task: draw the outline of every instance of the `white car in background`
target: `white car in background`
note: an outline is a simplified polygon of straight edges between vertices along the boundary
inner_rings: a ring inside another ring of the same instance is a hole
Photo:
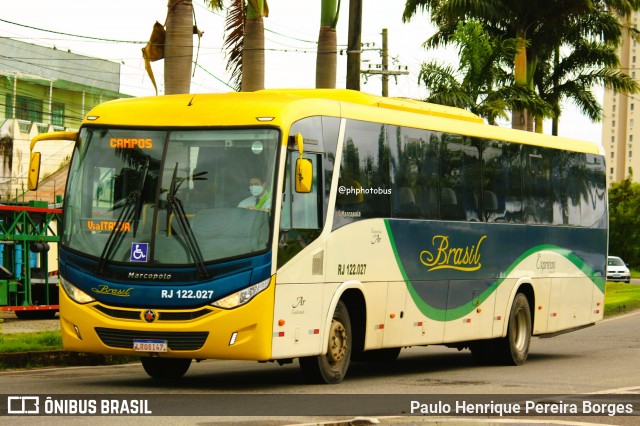
[[[630,271],[623,260],[619,257],[613,256],[608,256],[607,269],[607,281],[623,282],[630,283]]]

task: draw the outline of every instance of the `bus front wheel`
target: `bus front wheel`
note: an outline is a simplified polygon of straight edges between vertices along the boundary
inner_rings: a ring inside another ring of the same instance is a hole
[[[508,328],[506,337],[498,341],[498,353],[500,357],[499,361],[503,364],[508,365],[523,365],[528,356],[531,338],[532,322],[531,312],[527,297],[522,293],[518,293],[515,298],[511,308],[509,319]]]
[[[352,338],[350,318],[347,308],[343,302],[339,301],[334,313],[329,334],[327,351],[325,355],[305,357],[299,359],[301,369],[303,374],[309,382],[316,383],[320,383],[333,384],[341,382],[345,376],[350,362],[352,347]]]
[[[141,362],[146,373],[152,378],[162,380],[173,380],[181,378],[188,370],[192,361],[191,359],[175,358],[141,357]]]

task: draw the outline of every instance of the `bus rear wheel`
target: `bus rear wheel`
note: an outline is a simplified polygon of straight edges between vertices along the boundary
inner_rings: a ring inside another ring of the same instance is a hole
[[[470,344],[473,359],[477,364],[484,365],[522,365],[526,361],[528,354],[530,345],[532,325],[531,312],[527,297],[522,293],[518,293],[515,298],[510,311],[507,335],[506,337],[497,339],[477,341]]]
[[[162,380],[173,380],[181,378],[188,370],[192,361],[191,359],[175,358],[141,357],[141,362],[146,373],[152,378]]]
[[[505,365],[523,365],[528,356],[531,338],[532,322],[531,312],[527,297],[522,293],[518,293],[515,298],[511,308],[509,319],[508,328],[506,337],[498,341],[498,348],[499,362]]]
[[[325,355],[299,358],[301,371],[307,380],[312,383],[320,383],[333,384],[341,382],[344,378],[348,369],[350,362],[352,347],[352,338],[350,318],[347,308],[343,302],[339,301],[334,313],[329,334],[327,352]]]

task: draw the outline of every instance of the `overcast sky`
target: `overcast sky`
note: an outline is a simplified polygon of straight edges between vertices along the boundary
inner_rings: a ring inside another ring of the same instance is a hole
[[[26,42],[70,50],[76,53],[112,60],[121,63],[121,92],[137,96],[154,96],[153,86],[146,74],[140,50],[144,44],[118,41],[144,41],[148,39],[155,21],[165,22],[167,0],[65,0],[61,1],[41,0],[21,0],[12,2],[10,7],[5,6],[0,17],[0,37],[10,37]],[[266,37],[266,69],[265,84],[267,88],[295,87],[310,88],[315,86],[315,58],[320,16],[320,0],[270,0],[270,16],[265,19]],[[381,29],[388,28],[390,65],[406,67],[410,74],[390,80],[389,96],[420,98],[424,93],[424,88],[418,85],[417,78],[421,63],[436,58],[444,64],[456,59],[456,54],[426,51],[421,45],[434,31],[425,15],[419,15],[409,23],[402,23],[403,0],[364,0],[362,43],[376,43],[365,47],[362,55],[363,69],[380,63]],[[193,0],[197,25],[205,34],[201,41],[197,67],[192,82],[192,93],[232,91],[225,68],[226,59],[222,50],[224,31],[224,13],[207,10],[203,0]],[[601,129],[600,124],[593,124],[567,104],[560,126],[561,135],[600,143]],[[338,49],[346,49],[349,0],[342,0],[338,33]],[[361,90],[373,94],[381,94],[380,77],[370,77],[361,83]],[[345,87],[346,55],[338,57],[337,88]],[[162,93],[162,62],[155,62],[152,66]],[[114,41],[103,41],[66,36],[55,32],[94,37]],[[550,124],[545,124],[545,133],[550,132]],[[598,89],[597,96],[602,99],[602,91]],[[50,31],[42,31],[27,27],[33,27]]]

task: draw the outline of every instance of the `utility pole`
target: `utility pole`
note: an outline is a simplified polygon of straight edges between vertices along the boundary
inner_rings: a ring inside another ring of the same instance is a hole
[[[389,76],[408,75],[408,70],[389,70],[388,61],[388,32],[386,28],[382,30],[382,38],[381,61],[381,69],[379,70],[374,69],[362,70],[361,73],[367,75],[381,75],[382,79],[382,97],[388,97],[388,88]],[[381,49],[373,49],[377,51]]]
[[[362,0],[350,0],[349,5],[349,20],[348,35],[346,88],[360,91],[361,42],[362,14]]]

